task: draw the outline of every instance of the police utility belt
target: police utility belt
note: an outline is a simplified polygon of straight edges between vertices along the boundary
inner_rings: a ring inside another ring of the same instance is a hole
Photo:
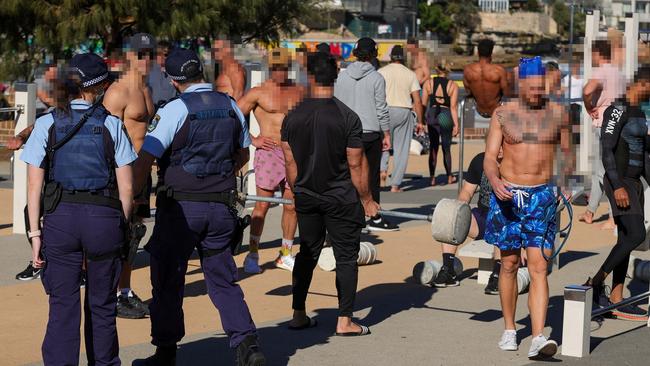
[[[191,193],[174,191],[173,187],[165,186],[161,186],[156,189],[157,198],[162,199],[169,199],[177,201],[206,202],[215,202],[224,204],[230,208],[234,208],[236,204],[238,195],[236,191],[232,190],[224,192],[206,193]]]
[[[229,249],[232,255],[240,254],[244,230],[250,223],[250,215],[245,215],[244,217],[240,217],[237,212],[237,207],[238,195],[236,190],[232,190],[224,192],[208,193],[196,193],[178,192],[174,191],[172,187],[164,186],[159,186],[156,190],[156,196],[159,201],[170,200],[180,201],[203,202],[212,202],[221,203],[227,206],[236,218],[236,227],[234,232],[235,236],[231,239],[231,246],[219,249],[200,249],[201,258],[205,258],[220,254]]]

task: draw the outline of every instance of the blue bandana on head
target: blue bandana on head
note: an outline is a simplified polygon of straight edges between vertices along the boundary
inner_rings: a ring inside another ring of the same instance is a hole
[[[521,58],[519,65],[519,78],[522,79],[533,76],[545,76],[545,69],[541,57],[537,56],[530,58]]]

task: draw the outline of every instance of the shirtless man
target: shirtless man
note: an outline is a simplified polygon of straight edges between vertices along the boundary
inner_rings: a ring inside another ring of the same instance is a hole
[[[251,136],[253,145],[257,148],[255,152],[254,163],[256,187],[256,193],[260,196],[271,197],[277,188],[283,189],[283,198],[293,199],[293,194],[289,188],[286,180],[284,155],[280,145],[280,133],[283,121],[289,110],[299,103],[306,92],[305,88],[292,83],[288,78],[288,72],[291,62],[288,50],[284,48],[277,48],[269,52],[268,63],[270,70],[270,78],[260,86],[250,89],[238,102],[238,106],[246,117],[253,111],[260,127],[260,134],[256,136]],[[269,203],[263,202],[256,202],[252,215],[250,234],[250,251],[244,262],[244,270],[248,273],[260,273],[258,250],[265,218],[269,208]],[[280,255],[275,262],[277,267],[292,271],[294,262],[291,250],[297,226],[297,218],[294,205],[283,205],[282,226],[283,235]]]
[[[155,111],[150,91],[146,84],[147,74],[151,69],[156,47],[154,37],[148,34],[140,33],[132,36],[127,43],[125,55],[127,66],[126,72],[110,86],[105,95],[103,104],[111,114],[115,115],[123,121],[134,148],[138,153],[142,146],[149,122]],[[131,289],[130,279],[131,275],[131,264],[124,262],[118,286],[118,317],[134,319],[142,318],[149,313],[148,308]],[[134,220],[140,220],[144,217],[149,217],[149,198],[151,190],[151,181],[148,186],[140,195],[135,197],[137,205],[135,211]]]
[[[574,158],[572,153],[570,127],[567,109],[560,104],[549,100],[545,94],[544,68],[540,57],[521,60],[519,72],[519,98],[507,102],[497,108],[491,120],[484,161],[484,172],[493,190],[486,224],[485,241],[500,248],[502,262],[499,278],[499,292],[505,324],[505,330],[498,345],[503,351],[514,351],[518,349],[515,321],[515,312],[518,293],[516,277],[522,248],[526,249],[528,268],[531,279],[528,301],[533,337],[528,358],[549,358],[557,352],[557,343],[546,338],[543,333],[548,305],[547,261],[542,252],[547,256],[551,255],[557,228],[556,216],[557,196],[552,182],[556,145],[560,144],[564,156],[557,161],[564,163],[560,173],[565,177],[573,170]],[[503,156],[499,165],[497,158],[502,147]]]
[[[412,70],[415,72],[421,87],[422,87],[425,82],[430,79],[431,71],[429,67],[429,63],[427,55],[425,50],[419,48],[417,39],[413,38],[408,38],[406,49],[411,59],[410,61]]]
[[[215,84],[216,90],[230,95],[233,99],[238,100],[244,95],[246,84],[246,70],[237,61],[234,56],[232,45],[228,40],[218,39],[213,42],[213,56],[216,62],[217,70]]]
[[[487,119],[491,118],[494,111],[499,105],[503,96],[508,94],[508,76],[505,69],[499,65],[492,64],[492,54],[494,42],[488,39],[482,39],[478,45],[478,49],[479,61],[471,64],[464,68],[463,82],[466,90],[474,99],[476,104],[476,109],[479,115]]]

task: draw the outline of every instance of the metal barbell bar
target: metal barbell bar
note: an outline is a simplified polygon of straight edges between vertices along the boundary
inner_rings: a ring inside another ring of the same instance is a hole
[[[429,215],[409,213],[389,210],[379,210],[379,214],[385,216],[402,218],[416,220],[427,221],[432,222],[433,214]],[[293,205],[293,201],[285,198],[271,197],[266,197],[254,195],[245,195],[244,197],[246,201],[250,201],[265,202],[271,203]]]

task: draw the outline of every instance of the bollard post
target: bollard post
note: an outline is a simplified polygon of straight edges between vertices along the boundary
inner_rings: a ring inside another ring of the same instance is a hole
[[[24,208],[27,203],[27,165],[19,159],[19,152],[14,152],[13,157],[13,234],[25,234]],[[35,122],[36,88],[36,84],[21,83],[17,83],[15,87],[15,106],[22,110],[17,121],[15,129],[17,133]]]
[[[639,14],[635,12],[625,17],[625,27],[624,31],[625,49],[625,75],[628,81],[632,80],[637,69],[638,63],[638,53],[639,31]]]
[[[252,70],[250,80],[250,88],[255,87],[260,85],[264,80],[264,73],[260,70]],[[260,132],[260,128],[256,118],[252,111],[250,114],[250,121],[249,130],[250,134],[254,136],[258,136]],[[254,172],[249,175],[247,187],[245,187],[247,193],[251,195],[256,195],[255,173]],[[255,153],[256,148],[251,144],[249,147],[250,159],[248,168],[249,170],[253,169],[253,164]]]
[[[582,118],[580,130],[580,142],[578,164],[578,171],[587,172],[591,171],[591,159],[597,159],[600,157],[594,156],[594,137],[591,117],[586,112],[581,114]],[[583,64],[584,80],[588,80],[591,76],[592,68],[591,46],[593,41],[597,38],[599,30],[598,26],[600,17],[600,10],[587,11],[585,26],[585,33],[583,45]]]
[[[562,350],[562,355],[574,357],[582,357],[589,354],[590,348],[590,343],[592,296],[592,288],[587,286],[570,285],[565,287],[564,292],[564,306],[562,338],[563,339]]]

